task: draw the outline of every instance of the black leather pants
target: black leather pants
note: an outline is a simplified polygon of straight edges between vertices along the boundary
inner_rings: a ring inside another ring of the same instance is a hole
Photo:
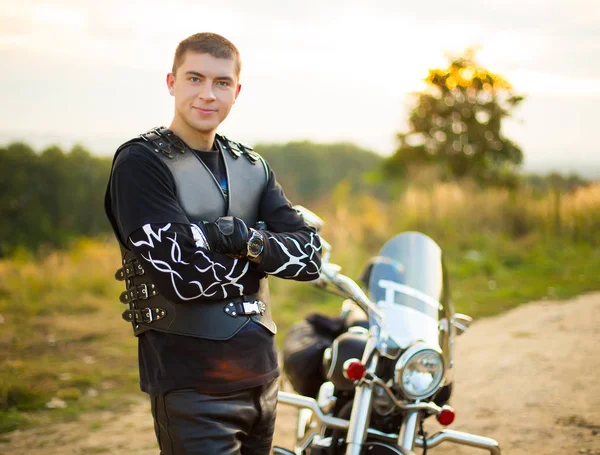
[[[152,412],[161,455],[269,455],[271,447],[275,421],[278,386],[278,381],[274,380],[267,385],[237,392],[218,394],[203,394],[190,389],[172,391],[165,395],[151,396]]]

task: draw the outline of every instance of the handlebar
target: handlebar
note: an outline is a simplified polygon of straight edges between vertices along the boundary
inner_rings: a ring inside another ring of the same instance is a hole
[[[355,301],[366,314],[375,319],[378,327],[383,328],[381,322],[383,318],[382,314],[378,307],[370,300],[355,281],[344,275],[340,274],[341,267],[335,264],[330,263],[331,250],[331,246],[326,240],[321,237],[322,255],[321,261],[322,263],[320,277],[312,283],[319,287]],[[314,213],[302,206],[298,205],[293,207],[303,218],[305,222],[319,232],[324,225],[324,221]],[[327,289],[329,285],[333,285],[333,289]]]
[[[329,254],[323,255],[321,271],[321,276],[313,283],[318,287],[350,299],[357,303],[360,308],[368,315],[370,315],[376,319],[380,328],[383,324],[378,323],[383,320],[383,316],[380,309],[372,302],[357,283],[351,278],[340,273],[341,268],[339,265],[328,263]],[[327,244],[328,248],[327,252],[328,254],[331,248],[327,242],[321,241]]]

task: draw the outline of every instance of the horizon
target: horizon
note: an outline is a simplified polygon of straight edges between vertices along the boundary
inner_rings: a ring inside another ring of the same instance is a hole
[[[395,133],[406,130],[410,93],[421,89],[429,68],[446,67],[446,54],[459,54],[472,45],[478,48],[477,60],[482,66],[505,77],[525,99],[513,118],[503,121],[503,133],[523,149],[526,168],[575,167],[586,172],[600,167],[600,140],[596,133],[596,106],[600,100],[600,2],[577,0],[570,2],[508,0],[489,9],[468,0],[452,4],[438,0],[422,5],[403,6],[389,0],[371,2],[332,0],[326,4],[311,0],[300,5],[259,0],[250,5],[240,0],[224,0],[220,4],[176,0],[169,6],[154,1],[126,3],[108,0],[101,5],[85,0],[79,2],[30,0],[26,5],[8,4],[0,20],[0,53],[5,69],[0,75],[0,111],[2,143],[24,139],[37,149],[56,143],[66,148],[78,141],[94,154],[109,155],[121,143],[155,126],[169,124],[173,107],[164,82],[177,43],[190,34],[205,30],[223,34],[239,48],[243,60],[242,93],[220,131],[237,140],[250,144],[308,140],[319,143],[347,141],[385,156],[395,150]]]
[[[88,141],[84,139],[67,138],[36,133],[32,136],[22,135],[15,135],[11,141],[1,141],[6,132],[0,131],[0,147],[4,147],[13,142],[23,142],[32,147],[38,153],[51,146],[58,146],[66,152],[76,145],[80,145],[93,155],[110,158],[118,146],[130,138],[107,138]],[[528,159],[525,151],[524,161],[521,167],[522,172],[544,175],[554,172],[567,176],[573,174],[596,181],[600,181],[600,160],[595,162],[566,160],[549,161],[548,159],[535,161]],[[348,140],[326,141],[315,141],[308,138],[294,138],[289,140],[275,141],[258,141],[249,145],[253,147],[259,144],[284,144],[290,142],[297,142],[308,141],[313,143],[326,145],[342,142],[353,144],[383,157],[390,156]],[[89,144],[96,144],[95,147]]]

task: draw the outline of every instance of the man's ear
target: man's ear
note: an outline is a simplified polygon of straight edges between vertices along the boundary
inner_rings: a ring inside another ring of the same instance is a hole
[[[174,96],[174,91],[175,75],[174,77],[173,73],[168,73],[166,77],[166,81],[169,92],[171,96]]]
[[[237,97],[238,97],[241,90],[242,86],[241,84],[238,84],[236,90],[234,103],[236,99],[237,101]]]

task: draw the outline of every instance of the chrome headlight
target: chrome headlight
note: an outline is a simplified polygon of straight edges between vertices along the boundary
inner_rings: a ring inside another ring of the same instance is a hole
[[[424,344],[416,344],[405,351],[400,357],[395,367],[395,380],[396,386],[400,388],[402,392],[407,398],[416,400],[426,398],[432,395],[439,387],[444,377],[444,363],[441,351],[437,348],[431,347]]]

